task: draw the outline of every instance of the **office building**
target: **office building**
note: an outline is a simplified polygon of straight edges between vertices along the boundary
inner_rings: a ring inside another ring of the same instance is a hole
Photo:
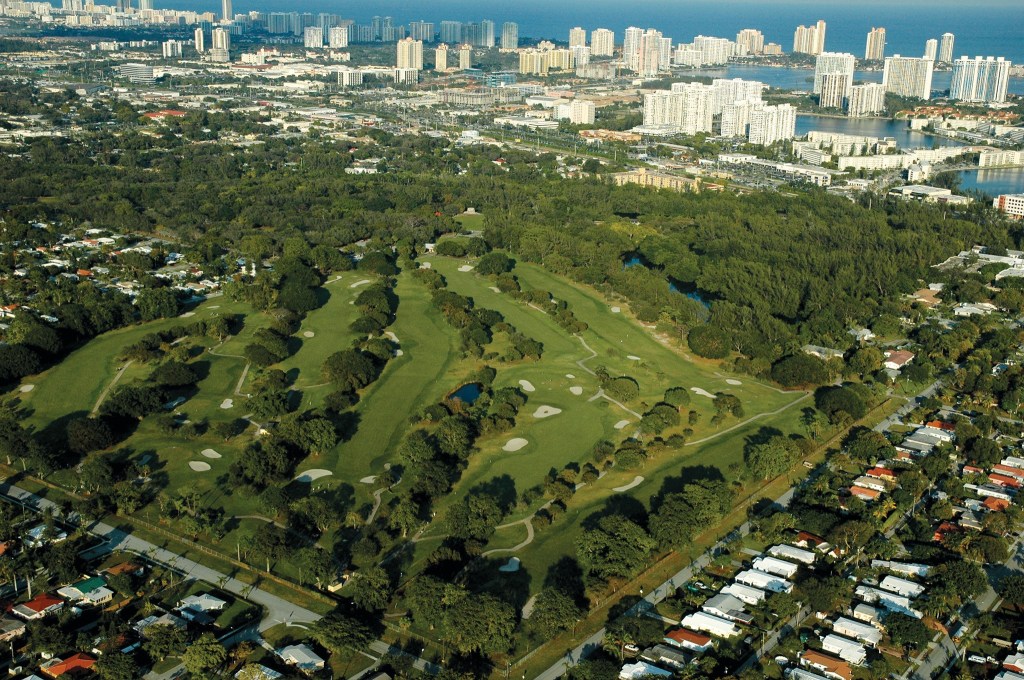
[[[195,29],[194,34],[194,45],[197,52],[201,54],[205,52],[205,39],[203,30],[201,27]]]
[[[564,104],[559,104],[555,106],[555,118],[558,120],[568,120],[571,124],[582,125],[594,124],[595,118],[595,114],[596,108],[594,102],[574,99]]]
[[[922,58],[902,57],[896,54],[892,57],[886,58],[883,76],[883,84],[887,93],[895,94],[899,96],[917,98],[926,100],[930,98],[934,61]]]
[[[763,54],[764,48],[764,37],[762,32],[757,29],[742,29],[736,36],[736,44],[745,47],[748,54],[755,55]]]
[[[880,61],[884,59],[884,55],[886,40],[886,29],[881,27],[877,28],[873,27],[867,35],[865,54],[865,60],[872,61]]]
[[[580,27],[575,27],[569,30],[569,46],[570,48],[578,46],[586,46],[587,40],[586,30]]]
[[[394,80],[396,84],[414,84],[418,83],[419,77],[419,69],[411,68],[396,68],[392,73]]]
[[[448,54],[449,50],[447,45],[441,42],[434,51],[434,67],[435,71],[444,72],[448,67]]]
[[[328,38],[329,47],[333,49],[345,48],[349,46],[349,26],[336,26],[329,29]]]
[[[970,58],[963,56],[954,62],[950,94],[951,99],[969,102],[1001,103],[1006,101],[1009,74],[1011,63],[1002,57],[996,58],[991,56]]]
[[[950,64],[953,62],[954,46],[955,38],[954,34],[946,32],[942,35],[940,44],[939,55],[939,62]]]
[[[511,50],[518,49],[519,37],[518,28],[518,24],[513,22],[505,22],[502,26],[501,49]]]
[[[324,44],[324,33],[322,28],[317,26],[308,26],[304,28],[304,47],[307,49],[321,49]]]
[[[435,28],[433,22],[421,21],[415,21],[410,23],[409,37],[415,40],[429,43],[434,41],[435,33]]]
[[[442,21],[440,24],[440,42],[450,44],[454,44],[461,43],[462,39],[462,23],[457,21]]]
[[[591,34],[591,56],[614,56],[614,31],[602,28],[594,30]]]
[[[841,73],[825,73],[821,79],[821,88],[819,94],[819,106],[822,108],[834,108],[841,109],[845,107],[852,85],[852,75]]]
[[[926,59],[932,60],[933,62],[937,59],[938,53],[938,41],[935,39],[928,39],[925,44],[924,57]]]
[[[119,71],[121,76],[134,83],[145,84],[153,84],[155,80],[153,67],[151,65],[138,63],[127,63],[119,65]]]
[[[815,63],[815,72],[813,88],[813,94],[821,95],[822,78],[827,74],[840,74],[849,76],[851,86],[856,63],[855,57],[848,53],[837,53],[825,52],[817,56]],[[844,98],[848,93],[843,93]]]
[[[397,61],[396,65],[398,69],[415,69],[420,70],[423,66],[423,42],[419,40],[413,40],[410,36],[397,43]]]
[[[233,20],[232,4],[231,0],[221,0],[221,20],[224,22],[229,22]]]
[[[363,72],[361,71],[345,67],[343,67],[338,73],[338,84],[343,87],[351,87],[361,85],[363,84]]]
[[[459,70],[466,70],[472,68],[472,46],[469,44],[462,44],[459,49]]]
[[[807,27],[802,25],[797,27],[794,35],[793,52],[814,55],[824,53],[826,29],[826,21],[820,20],[813,26]]]
[[[853,117],[863,117],[882,112],[885,107],[885,85],[878,83],[868,83],[870,84],[855,85],[850,88],[848,109],[848,116]]]
[[[748,140],[751,144],[769,145],[780,141],[791,140],[795,137],[796,115],[796,110],[792,105],[784,104],[773,106],[767,106],[763,105],[755,108],[751,113]]]

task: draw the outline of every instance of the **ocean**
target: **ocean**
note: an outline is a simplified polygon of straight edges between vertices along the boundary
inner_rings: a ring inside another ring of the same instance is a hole
[[[567,40],[570,27],[581,26],[589,30],[600,27],[614,30],[619,43],[627,26],[654,27],[677,43],[688,42],[699,34],[733,38],[743,27],[760,29],[768,41],[779,43],[787,53],[791,49],[795,27],[823,19],[827,22],[826,49],[863,56],[867,32],[876,25],[887,28],[887,55],[921,56],[927,39],[951,32],[956,35],[954,54],[1003,56],[1018,64],[1024,62],[1024,2],[1017,0],[902,0],[717,0],[639,0],[631,3],[618,0],[589,0],[585,3],[538,0],[438,0],[429,3],[404,0],[365,0],[355,3],[344,0],[234,0],[234,12],[267,11],[329,12],[366,24],[375,15],[393,17],[395,24],[419,20],[439,22],[443,20],[476,21],[491,19],[499,25],[506,20],[518,23],[520,36]],[[220,0],[156,0],[156,7],[220,11]]]

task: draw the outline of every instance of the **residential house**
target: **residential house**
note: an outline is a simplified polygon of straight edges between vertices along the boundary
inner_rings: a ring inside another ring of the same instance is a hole
[[[822,648],[825,652],[837,655],[843,660],[854,665],[863,665],[867,657],[867,653],[864,646],[854,641],[835,634],[828,634],[822,641]]]
[[[61,542],[67,539],[67,533],[58,528],[54,528],[50,532],[45,524],[40,524],[28,530],[24,535],[26,545],[33,548],[42,546],[50,542]]]
[[[837,680],[852,680],[852,669],[849,663],[839,658],[828,655],[815,650],[809,649],[800,654],[799,660],[801,665],[821,672],[825,677]]]
[[[790,579],[798,572],[799,566],[790,562],[771,557],[759,557],[754,559],[752,566],[757,570],[785,578]]]
[[[1014,467],[1002,464],[997,464],[992,467],[992,472],[1012,477],[1020,481],[1024,482],[1024,470]]]
[[[187,622],[183,619],[167,612],[160,616],[152,615],[146,617],[133,624],[133,629],[140,634],[144,634],[145,630],[152,626],[172,626],[183,629],[187,627]]]
[[[624,665],[620,671],[618,678],[621,680],[638,680],[642,678],[663,677],[673,677],[673,672],[665,670],[649,663],[643,661],[639,661],[634,663]]]
[[[191,595],[178,602],[176,609],[178,610],[182,617],[190,621],[195,621],[201,623],[211,623],[213,619],[209,612],[221,611],[228,603],[208,593],[201,593],[196,595]]]
[[[911,563],[906,563],[883,560],[872,560],[871,567],[877,569],[882,569],[909,576],[926,577],[932,568],[926,565]]]
[[[235,678],[246,678],[246,680],[277,680],[284,677],[281,673],[259,663],[252,663],[245,666],[234,675]]]
[[[37,620],[45,618],[47,615],[59,612],[65,604],[63,600],[54,596],[46,594],[40,594],[31,600],[22,604],[17,605],[10,610],[18,616],[26,620]]]
[[[876,336],[873,332],[865,328],[851,328],[848,332],[859,344],[863,344],[874,339]]]
[[[740,629],[732,622],[702,611],[689,614],[681,620],[680,625],[687,628],[708,633],[717,637],[729,638],[737,636],[741,633]]]
[[[914,609],[909,598],[901,595],[869,586],[863,585],[858,585],[855,591],[857,596],[864,601],[870,604],[879,604],[889,611],[895,611],[919,619],[923,616],[921,612]]]
[[[810,565],[814,563],[817,557],[815,553],[786,544],[781,544],[770,547],[768,551],[769,555],[782,559],[786,559]]]
[[[822,675],[800,668],[794,668],[788,671],[788,680],[830,680]]]
[[[884,610],[865,603],[859,603],[853,608],[852,613],[854,619],[879,627],[881,625],[881,621],[885,614]]]
[[[76,653],[64,659],[55,658],[43,663],[40,667],[41,672],[51,678],[72,677],[77,677],[89,671],[96,663],[96,659],[84,653]]]
[[[703,653],[712,648],[713,644],[712,638],[706,635],[683,628],[677,628],[666,633],[664,640],[667,644],[698,653]]]
[[[1018,490],[1020,489],[1022,485],[1020,480],[1012,476],[1002,474],[995,472],[988,473],[988,478],[991,483],[997,486]]]
[[[918,583],[887,574],[878,586],[882,589],[912,599],[917,597],[925,591],[925,587]]]
[[[893,483],[898,479],[893,471],[882,467],[875,467],[865,471],[865,476],[883,481]]]
[[[322,670],[325,666],[325,660],[318,655],[306,644],[301,644],[297,645],[290,645],[277,650],[276,652],[278,656],[284,663],[294,666],[303,672],[310,673]]]
[[[1024,654],[1017,653],[1007,657],[1003,662],[1002,667],[1007,670],[1017,673],[1024,673]]]
[[[113,591],[106,587],[106,581],[101,577],[93,577],[72,585],[63,587],[56,592],[67,600],[79,604],[96,605],[111,601],[113,597]]]
[[[857,486],[853,486],[848,489],[849,494],[866,502],[873,502],[882,494],[878,490]]]
[[[871,647],[875,647],[881,641],[882,635],[880,631],[873,626],[843,617],[839,617],[833,623],[833,631],[837,634],[856,640]]]
[[[767,593],[763,590],[738,583],[731,583],[723,588],[720,592],[732,596],[750,605],[758,605],[766,599]]]
[[[911,352],[903,350],[893,350],[884,352],[885,359],[883,363],[884,367],[891,370],[898,371],[914,360],[915,354]]]
[[[643,651],[640,655],[640,659],[656,665],[666,666],[676,669],[682,669],[689,663],[691,657],[684,653],[662,644],[658,644]]]
[[[718,617],[746,625],[750,625],[754,619],[744,610],[743,602],[737,598],[729,594],[719,593],[706,601],[701,608],[703,611]]]
[[[26,631],[26,626],[24,622],[4,616],[0,620],[0,642],[9,642],[23,635]]]
[[[790,593],[793,589],[793,584],[789,581],[774,575],[770,574],[754,569],[741,572],[735,576],[734,580],[738,583],[752,587],[761,589],[776,593],[781,592]]]
[[[887,490],[887,486],[882,480],[865,475],[856,478],[853,483],[855,487],[858,487],[873,490],[882,493]]]

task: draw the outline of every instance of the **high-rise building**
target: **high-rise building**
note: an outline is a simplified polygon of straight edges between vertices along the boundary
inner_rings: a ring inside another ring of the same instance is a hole
[[[168,40],[162,43],[162,55],[164,59],[179,58],[182,56],[182,43],[177,40]]]
[[[743,29],[736,35],[736,43],[746,47],[748,54],[757,55],[763,53],[764,49],[764,37],[762,32],[757,29]]]
[[[434,60],[434,70],[441,72],[446,71],[448,67],[448,52],[449,52],[447,44],[442,43],[437,46],[434,52],[435,59]]]
[[[329,29],[328,38],[329,47],[333,49],[345,48],[349,46],[349,26],[334,26]]]
[[[469,44],[462,44],[459,49],[459,70],[466,70],[472,68],[472,46]]]
[[[480,23],[480,37],[479,46],[489,49],[495,47],[495,22],[491,20],[482,20]]]
[[[556,105],[554,114],[555,120],[567,120],[572,124],[583,125],[594,124],[596,108],[593,101],[574,99],[566,103]]]
[[[450,44],[462,42],[462,23],[457,21],[442,21],[440,24],[440,42]]]
[[[152,10],[153,8],[153,0],[139,0],[139,11]]]
[[[653,76],[664,70],[668,69],[671,63],[672,49],[671,39],[663,37],[661,33],[654,29],[643,30],[631,27],[626,30],[624,46],[623,59],[625,67],[643,76]]]
[[[518,24],[513,22],[505,22],[502,26],[501,48],[510,50],[518,48],[519,37],[518,30]]]
[[[221,0],[221,18],[223,22],[229,22],[233,20],[232,5],[231,0]]]
[[[674,83],[669,91],[656,91],[645,96],[643,126],[687,134],[711,132],[714,119],[720,113],[723,117],[723,134],[729,136],[745,135],[751,108],[761,105],[761,96],[765,87],[763,83],[738,79],[715,79],[711,85],[696,83]]]
[[[917,98],[926,100],[930,98],[934,61],[922,58],[904,57],[897,55],[885,59],[883,82],[886,92],[900,96]]]
[[[938,53],[938,41],[935,39],[927,39],[925,45],[924,58],[932,60],[933,62],[937,59]]]
[[[993,200],[993,207],[997,210],[1004,213],[1011,218],[1020,220],[1024,218],[1024,193],[1016,194],[1004,194],[1000,195]]]
[[[963,56],[954,62],[950,94],[951,99],[970,102],[978,102],[1001,103],[1006,101],[1009,74],[1011,63],[1002,57],[996,58],[991,56],[970,58]]]
[[[614,56],[614,31],[602,28],[594,30],[591,34],[591,52],[592,56]]]
[[[578,67],[590,64],[591,48],[587,46],[575,46],[568,49],[572,55],[572,59],[574,66]]]
[[[841,74],[849,76],[851,86],[856,63],[854,55],[847,53],[839,53],[825,52],[818,55],[815,62],[815,72],[813,88],[813,94],[821,95],[822,79],[825,74]],[[844,97],[849,93],[843,93]]]
[[[754,108],[750,116],[750,126],[748,140],[751,144],[769,145],[779,141],[790,140],[795,138],[796,110],[791,104],[783,104],[775,106],[768,106],[762,105]]]
[[[869,83],[860,85],[855,85],[850,88],[848,111],[849,117],[861,117],[871,115],[883,111],[885,107],[885,86],[880,83]]]
[[[826,22],[823,20],[818,20],[814,26],[808,27],[802,25],[797,27],[794,35],[793,52],[814,55],[824,52],[826,31]]]
[[[324,33],[322,28],[318,26],[308,26],[304,28],[304,47],[307,49],[321,49],[324,44]]]
[[[886,42],[886,29],[882,27],[877,28],[873,27],[867,35],[865,54],[865,60],[872,61],[880,61],[884,59],[884,54]]]
[[[119,13],[128,13],[131,9],[131,0],[116,0],[116,11]]]
[[[587,42],[587,37],[586,30],[580,27],[575,27],[569,30],[569,47],[586,46]]]
[[[823,108],[833,108],[842,109],[845,105],[852,87],[852,74],[835,72],[831,72],[822,75],[820,81],[819,106]]]
[[[228,30],[219,27],[212,30],[212,48],[221,50],[230,51],[230,34]]]
[[[624,68],[636,72],[639,61],[639,56],[640,40],[644,33],[643,29],[636,27],[628,27],[625,31],[624,35],[622,59]]]
[[[434,42],[435,30],[433,22],[419,21],[412,21],[410,25],[409,37],[415,40],[419,40],[425,42]]]
[[[953,62],[954,47],[955,37],[953,33],[947,33],[942,34],[939,52],[939,62],[950,64]]]
[[[205,39],[203,29],[200,27],[195,29],[194,34],[194,45],[197,52],[201,54],[205,52]]]
[[[410,37],[397,42],[397,62],[396,67],[399,69],[423,69],[423,42],[419,40],[414,40]]]
[[[138,63],[124,63],[119,66],[119,72],[121,76],[134,83],[147,84],[153,84],[155,80],[153,65]]]

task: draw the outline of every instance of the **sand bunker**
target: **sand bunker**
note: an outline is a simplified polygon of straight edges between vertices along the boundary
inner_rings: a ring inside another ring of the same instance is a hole
[[[728,379],[727,378],[726,383],[733,386],[737,386],[742,385],[742,382],[738,380],[732,379]]]
[[[620,307],[616,306],[614,306],[610,308],[611,312],[616,314],[621,312],[621,311]]]
[[[384,335],[394,343],[399,344],[400,340],[394,332],[390,331],[384,331]]]
[[[544,418],[560,414],[562,410],[553,406],[542,405],[532,414],[536,418]]]
[[[371,475],[373,476],[368,476],[363,478],[359,480],[361,484],[362,483],[367,484],[372,484],[376,481],[377,477],[376,475]]]
[[[642,361],[641,357],[639,357],[635,355],[629,355],[628,354],[627,359],[633,361]]]
[[[528,440],[521,438],[513,438],[506,443],[503,447],[503,450],[507,452],[514,452],[522,449],[529,443]]]
[[[575,379],[575,376],[572,374],[566,374],[565,377],[570,380]]]
[[[495,287],[489,287],[490,290],[496,293],[501,293],[501,291],[499,288]]]
[[[192,470],[198,472],[202,472],[209,471],[211,468],[210,464],[205,462],[199,461],[190,461],[189,466]]]
[[[356,288],[370,283],[372,282],[368,279],[365,279],[355,282],[348,287],[352,288]]]
[[[463,265],[458,268],[459,273],[460,272],[469,272],[473,270],[475,268],[471,265]]]
[[[630,421],[628,420],[619,420],[614,426],[615,429],[620,430],[624,429],[625,427],[629,425]]]
[[[218,459],[222,458],[222,454],[213,449],[208,448],[201,451],[201,455],[207,458],[212,459]]]
[[[691,387],[691,391],[701,396],[703,396],[714,399],[715,395],[701,388],[695,387]]]
[[[536,602],[537,597],[538,596],[534,595],[525,603],[522,609],[522,619],[529,619],[533,612]]]
[[[525,392],[534,392],[535,388],[533,384],[527,380],[518,380],[519,384]]]
[[[583,393],[583,388],[580,386],[573,386],[569,388],[569,390],[573,395],[578,396],[582,395]]]
[[[401,349],[396,349],[394,354],[396,357],[400,357],[404,355],[404,351]]]
[[[296,477],[294,481],[302,483],[310,483],[315,480],[323,477],[330,476],[333,474],[330,470],[320,469],[311,469],[303,472]]]
[[[520,568],[520,561],[518,557],[513,557],[509,559],[508,563],[499,568],[499,571],[502,572],[511,573],[518,572]]]
[[[189,318],[195,315],[195,312],[189,311],[190,312],[186,312],[179,315],[180,318]]]
[[[431,269],[432,267],[432,263],[430,262],[421,262],[418,266],[422,269]]]
[[[220,308],[220,306],[218,305],[214,305],[207,308],[209,310],[216,310]]]
[[[634,488],[643,482],[645,477],[637,475],[633,481],[626,485],[614,488],[613,491],[618,492],[623,492],[628,491]]]
[[[220,405],[220,409],[229,409],[233,407],[233,399],[227,398],[222,401]]]
[[[33,384],[26,384],[21,386],[20,385],[19,391],[22,393],[26,393],[30,392],[34,389],[35,385]]]
[[[304,331],[303,333],[303,337],[307,338],[311,338],[315,337],[315,333],[312,331]]]

